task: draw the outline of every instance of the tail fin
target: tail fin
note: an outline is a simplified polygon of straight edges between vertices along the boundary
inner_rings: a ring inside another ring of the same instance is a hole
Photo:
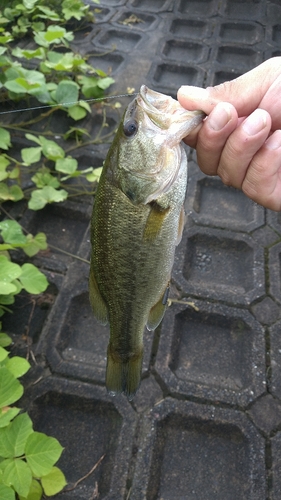
[[[126,360],[122,360],[122,358],[111,350],[110,344],[108,347],[107,359],[106,382],[107,391],[112,395],[116,395],[123,392],[128,398],[130,400],[132,400],[140,384],[142,366],[143,348],[142,348],[135,354]]]

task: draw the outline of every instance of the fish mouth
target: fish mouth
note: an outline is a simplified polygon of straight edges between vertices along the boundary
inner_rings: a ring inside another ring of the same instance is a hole
[[[201,110],[189,111],[183,108],[178,101],[169,96],[163,94],[150,89],[146,85],[142,85],[139,92],[139,96],[137,97],[138,103],[144,110],[152,121],[162,128],[169,126],[171,120],[175,120],[179,122],[198,118],[198,123],[204,118],[205,114]]]
[[[149,109],[153,108],[158,111],[161,112],[169,112],[168,106],[167,106],[169,98],[169,96],[160,93],[150,89],[145,85],[142,85],[140,89],[139,94],[142,100]]]

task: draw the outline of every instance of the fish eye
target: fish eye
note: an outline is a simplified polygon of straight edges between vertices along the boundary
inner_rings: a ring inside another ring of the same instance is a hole
[[[123,126],[124,133],[126,137],[131,137],[135,135],[138,129],[138,126],[136,121],[134,120],[129,120],[125,123],[124,124],[124,128]]]

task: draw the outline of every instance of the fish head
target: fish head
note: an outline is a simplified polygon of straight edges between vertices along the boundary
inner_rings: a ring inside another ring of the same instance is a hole
[[[205,115],[202,111],[187,111],[173,98],[149,89],[143,84],[137,97],[130,103],[125,112],[114,141],[115,155],[115,164],[112,168],[112,173],[118,186],[129,199],[135,204],[146,204],[156,200],[160,195],[169,191],[176,179],[180,168],[183,151],[180,145],[181,140],[200,124]]]

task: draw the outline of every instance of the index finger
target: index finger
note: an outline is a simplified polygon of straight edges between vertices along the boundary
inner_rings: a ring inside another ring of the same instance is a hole
[[[181,105],[187,109],[193,110],[200,109],[209,114],[216,105],[222,101],[226,101],[235,106],[239,116],[248,115],[258,107],[268,110],[274,119],[275,113],[279,118],[280,114],[276,108],[276,94],[280,95],[281,85],[281,57],[276,57],[266,61],[252,70],[233,80],[226,82],[214,87],[209,87],[206,89],[190,86],[182,86],[178,91],[178,99]]]

